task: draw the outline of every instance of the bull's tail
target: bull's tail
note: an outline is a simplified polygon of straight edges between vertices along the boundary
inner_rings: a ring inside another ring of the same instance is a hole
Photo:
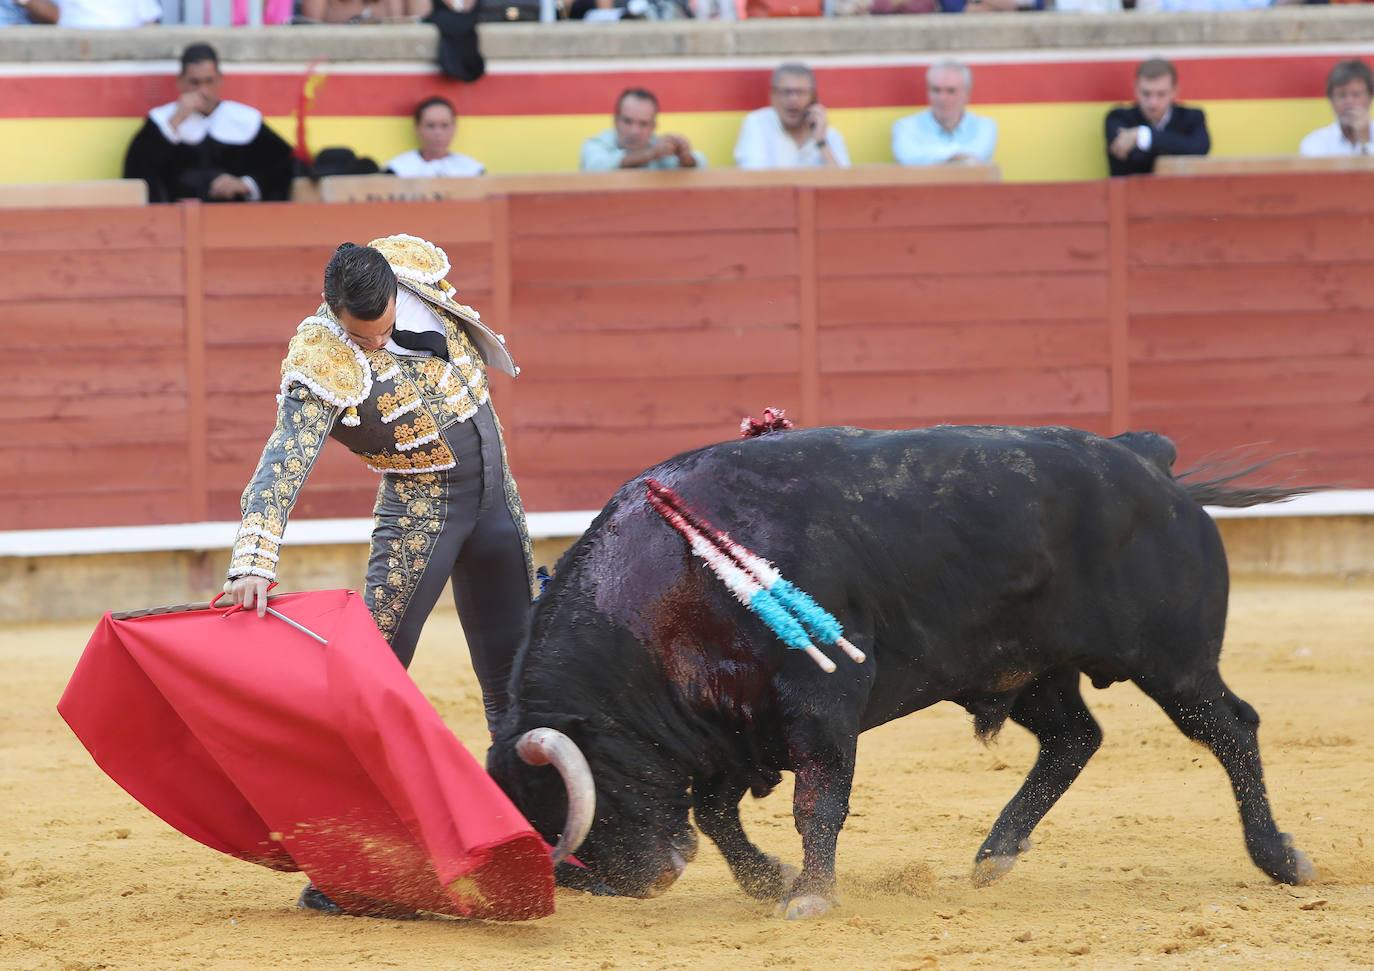
[[[1333,488],[1326,484],[1298,486],[1285,482],[1273,485],[1247,484],[1240,481],[1261,471],[1294,453],[1289,453],[1250,464],[1243,464],[1233,458],[1207,459],[1176,476],[1176,480],[1198,504],[1228,507],[1247,507],[1267,503],[1285,501],[1299,496]]]

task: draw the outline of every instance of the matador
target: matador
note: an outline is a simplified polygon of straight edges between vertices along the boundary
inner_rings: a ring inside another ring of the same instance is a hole
[[[486,367],[519,373],[503,340],[462,303],[445,277],[451,268],[444,252],[432,243],[405,234],[373,240],[366,248],[343,243],[325,271],[324,303],[299,325],[282,364],[276,424],[241,501],[242,516],[225,585],[235,601],[263,608],[267,582],[276,579],[287,517],[329,437],[337,439],[380,475],[364,598],[379,629],[403,665],[410,665],[421,628],[449,577],[491,728],[503,707],[512,660],[525,635],[534,588],[531,547],[521,502],[507,462],[500,426],[489,399]]]

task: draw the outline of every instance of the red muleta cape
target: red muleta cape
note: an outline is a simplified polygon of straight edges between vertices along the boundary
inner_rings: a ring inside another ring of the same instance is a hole
[[[273,596],[271,607],[327,639],[325,646],[274,617],[208,608],[119,619],[107,612],[94,632],[57,708],[101,768],[144,806],[183,833],[217,850],[273,869],[305,872],[320,889],[351,913],[399,916],[418,911],[495,920],[528,920],[552,914],[554,883],[548,847],[443,722],[391,652],[356,591],[333,590]]]

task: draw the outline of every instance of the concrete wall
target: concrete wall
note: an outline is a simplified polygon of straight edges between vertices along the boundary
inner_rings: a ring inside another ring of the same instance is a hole
[[[1041,13],[817,19],[804,18],[734,22],[693,21],[623,24],[483,24],[479,29],[481,48],[489,65],[507,61],[586,58],[701,57],[779,58],[791,56],[853,55],[1142,47],[1160,50],[1203,45],[1342,44],[1373,36],[1374,11],[1362,6],[1295,6],[1251,11],[1100,15]],[[51,28],[0,31],[0,63],[133,61],[175,58],[186,44],[203,40],[212,43],[226,62],[301,62],[324,56],[335,62],[433,60],[437,45],[437,31],[429,25],[321,26],[302,27],[227,28],[171,27],[123,31],[91,31]]]

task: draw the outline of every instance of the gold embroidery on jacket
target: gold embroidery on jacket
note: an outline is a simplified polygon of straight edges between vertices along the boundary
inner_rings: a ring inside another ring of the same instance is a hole
[[[253,575],[275,579],[285,524],[309,473],[319,455],[338,409],[325,406],[308,388],[297,386],[288,391],[278,410],[277,423],[265,447],[254,476],[245,489],[241,501],[242,518],[231,556],[230,577]]]
[[[409,423],[397,422],[394,432],[398,450],[404,452],[435,440],[439,437],[439,431],[434,419],[428,412],[420,411],[415,416],[414,421]]]
[[[420,448],[402,453],[383,452],[379,453],[361,453],[361,459],[374,471],[407,474],[431,472],[454,468],[457,464],[455,457],[444,441],[437,439],[429,449]]]
[[[291,341],[281,366],[282,394],[293,384],[304,384],[323,401],[343,407],[354,406],[365,400],[371,389],[371,377],[367,360],[357,348],[332,331],[333,321],[315,316],[304,321]]]
[[[387,573],[381,582],[368,585],[364,594],[366,603],[379,629],[387,641],[391,641],[418,586],[447,516],[447,503],[437,475],[419,474],[413,476],[383,480],[374,514],[376,529],[390,534],[386,540]],[[387,491],[405,507],[405,513],[394,520],[380,516],[382,504],[388,500]]]

